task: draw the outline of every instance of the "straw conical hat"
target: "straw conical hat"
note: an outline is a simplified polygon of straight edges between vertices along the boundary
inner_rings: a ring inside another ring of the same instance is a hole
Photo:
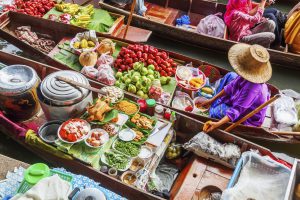
[[[238,74],[247,80],[254,83],[265,83],[271,78],[272,74],[272,68],[269,59],[270,57],[268,51],[263,47],[259,45],[251,45],[240,43],[232,46],[228,53],[228,57],[229,61],[233,68],[236,72]]]

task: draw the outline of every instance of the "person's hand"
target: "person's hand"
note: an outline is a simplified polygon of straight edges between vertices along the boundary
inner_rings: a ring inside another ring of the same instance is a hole
[[[219,123],[217,122],[208,121],[204,124],[203,129],[203,131],[206,133],[210,132],[214,130],[219,127]]]
[[[208,108],[213,102],[213,100],[211,99],[209,99],[200,103],[197,104],[201,107]]]

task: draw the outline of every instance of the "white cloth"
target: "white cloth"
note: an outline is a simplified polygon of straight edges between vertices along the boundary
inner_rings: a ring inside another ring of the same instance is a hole
[[[45,178],[41,180],[34,186],[24,194],[22,195],[17,195],[10,200],[68,200],[68,195],[71,193],[72,189],[70,183],[66,181],[61,179],[58,175],[53,175],[53,176]]]

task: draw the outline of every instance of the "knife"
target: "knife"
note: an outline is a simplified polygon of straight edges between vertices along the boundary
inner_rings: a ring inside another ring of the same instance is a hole
[[[154,131],[150,134],[149,138],[150,137],[154,135],[158,132],[164,128],[168,125],[169,125],[169,123],[165,123],[159,127],[154,129]]]

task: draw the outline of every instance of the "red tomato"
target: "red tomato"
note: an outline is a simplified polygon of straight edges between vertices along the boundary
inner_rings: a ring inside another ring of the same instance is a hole
[[[61,135],[62,139],[67,139],[67,134],[65,130],[61,130],[60,133],[60,137]]]
[[[70,142],[75,142],[77,139],[75,135],[74,134],[70,134],[67,136],[67,140]]]
[[[173,76],[173,72],[171,71],[166,74],[169,76]]]

